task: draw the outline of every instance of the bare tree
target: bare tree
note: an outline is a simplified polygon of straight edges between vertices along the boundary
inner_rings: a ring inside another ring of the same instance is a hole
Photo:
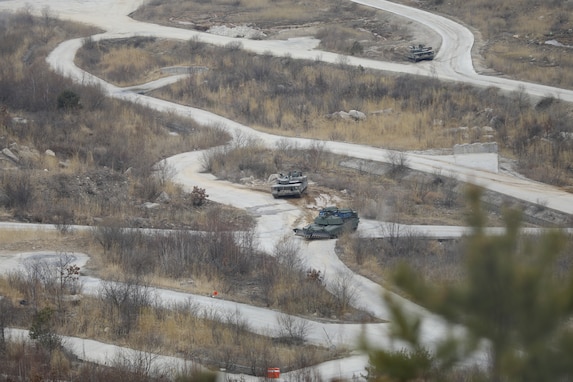
[[[123,282],[113,281],[104,282],[100,291],[100,297],[108,310],[113,321],[112,324],[115,325],[115,331],[117,335],[128,335],[137,321],[141,309],[145,307],[151,306],[151,292],[148,286],[139,279],[129,279]]]
[[[239,346],[241,339],[241,335],[242,335],[249,331],[249,322],[247,318],[243,316],[241,312],[237,309],[232,313],[228,313],[226,317],[226,324],[230,327],[234,343]]]
[[[161,366],[156,362],[159,355],[149,352],[138,351],[131,349],[118,351],[117,353],[112,361],[112,366],[117,369],[122,371],[125,373],[129,373],[132,378],[138,378],[138,380],[146,380],[162,374],[161,371]]]
[[[298,318],[294,316],[282,313],[277,316],[277,321],[279,325],[279,335],[280,339],[292,344],[303,344],[306,340],[310,326],[309,322],[305,320]]]
[[[167,161],[163,160],[153,166],[155,176],[158,180],[161,187],[165,187],[168,183],[172,181],[174,177],[176,172],[174,168]]]
[[[25,292],[27,300],[36,308],[39,306],[41,296],[46,296],[45,291],[50,289],[51,285],[55,284],[55,278],[51,271],[49,263],[45,259],[39,258],[33,258],[25,261],[23,273],[25,282],[26,290]]]
[[[275,246],[274,251],[274,255],[280,264],[282,265],[287,269],[292,270],[296,272],[300,272],[303,268],[301,260],[299,256],[300,249],[297,242],[293,240],[292,236],[285,236],[280,239]]]
[[[390,176],[395,177],[403,174],[407,170],[408,166],[408,158],[406,152],[394,151],[389,151],[387,155],[387,160],[390,165]]]
[[[68,293],[74,295],[78,294],[81,290],[81,286],[79,282],[80,268],[78,265],[74,263],[75,257],[66,253],[58,254],[58,258],[54,264],[55,268],[55,275],[57,279],[58,286],[55,290],[55,297],[58,308],[61,308],[63,300],[63,296]]]
[[[326,154],[326,150],[324,147],[324,142],[315,141],[311,145],[307,151],[308,159],[307,163],[315,170],[319,168],[322,164],[324,158]]]
[[[338,277],[334,283],[332,287],[332,292],[335,297],[337,306],[340,314],[344,313],[351,307],[355,300],[357,293],[356,287],[355,287],[352,279],[354,274],[347,272],[342,277]]]

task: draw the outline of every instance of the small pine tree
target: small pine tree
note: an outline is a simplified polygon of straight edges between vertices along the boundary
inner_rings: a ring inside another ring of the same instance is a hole
[[[389,381],[424,380],[446,380],[447,373],[452,371],[453,366],[466,359],[476,350],[483,350],[483,340],[487,340],[488,368],[481,372],[474,372],[471,380],[504,381],[559,381],[573,379],[573,364],[570,360],[573,348],[573,329],[569,323],[573,314],[573,271],[564,277],[556,277],[555,265],[565,246],[565,236],[560,230],[551,230],[535,236],[524,237],[521,233],[521,213],[515,209],[504,212],[505,232],[500,235],[490,235],[485,228],[486,218],[480,203],[482,190],[472,186],[468,193],[470,209],[468,221],[473,230],[466,243],[464,256],[467,279],[460,285],[432,286],[423,281],[423,276],[404,264],[396,273],[396,283],[418,302],[444,317],[449,322],[463,325],[468,334],[461,337],[447,336],[438,344],[430,356],[432,367],[428,367],[428,359],[415,357],[417,349],[424,349],[419,337],[420,318],[407,317],[401,307],[388,298],[393,310],[394,338],[407,342],[409,351],[370,351],[371,363],[369,374],[374,379],[385,375]],[[408,375],[400,374],[400,365],[406,365],[412,373]]]
[[[70,90],[65,90],[58,95],[57,102],[58,109],[63,109],[67,111],[73,110],[77,109],[81,107],[80,100],[80,96],[76,93]]]
[[[54,311],[47,306],[36,313],[33,318],[32,324],[29,330],[29,337],[36,341],[45,348],[51,351],[61,347],[61,338],[53,331],[52,322]]]

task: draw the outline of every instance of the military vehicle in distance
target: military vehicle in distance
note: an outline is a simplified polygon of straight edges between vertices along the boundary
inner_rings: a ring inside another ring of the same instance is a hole
[[[416,45],[409,46],[409,50],[406,56],[410,61],[416,62],[424,60],[433,60],[434,56],[434,51],[431,47],[427,47],[423,44]]]
[[[302,171],[292,171],[286,174],[280,173],[271,187],[271,191],[274,198],[286,196],[292,196],[301,197],[307,188],[308,184],[307,176],[303,175]]]
[[[356,231],[359,223],[359,218],[357,212],[348,208],[340,208],[333,206],[324,208],[319,211],[319,215],[315,218],[313,223],[301,228],[295,228],[294,231],[295,235],[303,237],[307,239],[329,239],[336,238],[344,232]]]

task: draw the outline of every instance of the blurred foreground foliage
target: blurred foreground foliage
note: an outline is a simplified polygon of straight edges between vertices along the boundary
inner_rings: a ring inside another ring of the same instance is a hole
[[[568,238],[563,231],[556,229],[526,236],[521,230],[522,215],[518,210],[507,209],[504,214],[505,230],[500,234],[490,234],[486,228],[486,213],[481,204],[482,189],[471,187],[468,191],[468,222],[472,228],[463,253],[468,278],[462,284],[434,286],[424,281],[424,277],[407,265],[400,266],[395,275],[395,283],[415,301],[441,316],[451,324],[440,340],[429,348],[421,339],[422,317],[411,313],[390,294],[384,296],[392,311],[391,330],[393,344],[400,344],[392,350],[380,350],[371,344],[363,344],[370,354],[369,379],[380,381],[573,381],[573,364],[570,357],[573,352],[573,274],[556,272]]]

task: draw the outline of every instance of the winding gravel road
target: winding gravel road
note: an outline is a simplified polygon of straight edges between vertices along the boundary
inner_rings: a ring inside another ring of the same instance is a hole
[[[141,0],[35,0],[32,11],[38,13],[47,7],[53,15],[61,18],[94,25],[106,31],[92,38],[107,39],[140,35],[186,40],[197,37],[204,42],[223,46],[232,41],[239,41],[244,49],[259,53],[271,53],[280,56],[287,54],[294,58],[339,62],[341,55],[315,50],[319,42],[312,38],[299,38],[282,41],[251,41],[138,22],[127,16],[141,4]],[[464,82],[483,87],[497,87],[506,91],[523,91],[534,97],[552,96],[573,103],[573,91],[476,74],[471,59],[471,49],[475,40],[469,30],[443,17],[382,0],[355,1],[355,2],[397,14],[427,25],[443,39],[434,61],[415,64],[389,63],[353,57],[347,57],[347,63],[374,69],[435,77],[443,80]],[[271,255],[276,244],[301,216],[301,212],[285,200],[274,200],[271,195],[262,194],[199,172],[201,152],[178,154],[166,160],[176,171],[175,180],[189,188],[195,185],[207,189],[211,200],[246,209],[258,217],[257,236],[260,247]],[[82,45],[82,38],[63,42],[48,57],[48,63],[61,74],[83,83],[99,83],[109,96],[193,118],[199,123],[222,125],[232,133],[255,137],[270,147],[285,138],[257,132],[245,126],[203,110],[187,107],[148,97],[137,93],[140,89],[157,87],[182,78],[177,76],[130,88],[118,88],[75,67],[73,60],[76,52]],[[554,187],[505,174],[472,169],[457,165],[451,156],[435,156],[407,153],[409,166],[416,170],[434,173],[455,174],[459,180],[478,184],[489,189],[534,203],[542,201],[547,207],[573,214],[573,196]],[[300,251],[306,266],[323,271],[327,288],[334,290],[341,279],[349,280],[356,293],[355,306],[385,320],[390,318],[389,310],[380,297],[383,291],[381,286],[351,272],[338,258],[334,252],[334,241],[307,242],[299,240]],[[309,342],[329,346],[355,346],[359,333],[364,332],[380,346],[390,346],[387,335],[387,324],[357,325],[324,324],[309,321]],[[254,331],[268,333],[277,330],[277,312],[245,305],[157,289],[165,302],[191,298],[198,303],[228,312],[239,312],[248,317]],[[335,361],[317,367],[324,379],[356,377],[363,373],[368,359],[362,354],[347,359]],[[442,337],[449,326],[438,317],[395,295],[411,313],[423,315],[422,334],[429,347]],[[358,158],[383,162],[387,161],[389,151],[377,148],[337,142],[324,142],[326,149],[335,153]],[[0,270],[15,269],[27,258],[41,255],[50,258],[50,253],[0,254]],[[466,227],[414,227],[428,235],[456,236],[467,232]],[[357,234],[364,236],[381,235],[383,222],[363,220]],[[92,360],[101,359],[102,347],[83,343],[83,357]],[[0,1],[0,10],[15,11],[23,7],[21,0]],[[84,278],[85,293],[96,293],[100,284],[100,280]],[[288,138],[302,148],[316,143],[308,139]],[[76,254],[80,264],[88,259],[85,255]],[[477,362],[484,362],[478,354]],[[72,338],[69,342],[79,346]]]

